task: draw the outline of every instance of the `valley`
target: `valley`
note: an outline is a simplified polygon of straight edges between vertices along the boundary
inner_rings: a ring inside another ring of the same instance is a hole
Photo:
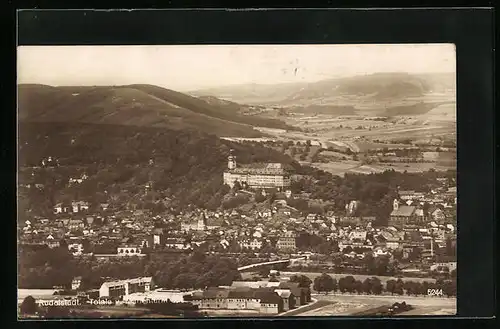
[[[257,116],[270,119],[278,119],[294,129],[271,129],[267,127],[254,127],[267,136],[263,138],[240,138],[240,142],[264,143],[284,152],[299,162],[336,174],[381,172],[385,170],[416,172],[426,171],[430,169],[445,170],[456,168],[456,109],[454,75],[439,74],[433,75],[375,74],[347,79],[326,80],[311,84],[288,84],[271,87],[260,85],[233,87],[228,89],[195,92],[195,94],[212,93],[211,98],[219,97],[226,102],[240,101],[246,104],[247,109],[255,110],[245,112],[245,116]],[[445,152],[437,161],[425,159],[423,152]],[[414,150],[410,157],[393,155],[394,150]],[[282,143],[294,144],[299,150],[283,149]],[[260,92],[263,96],[260,103],[253,100]],[[301,143],[316,147],[300,148]],[[329,152],[338,152],[333,157]]]

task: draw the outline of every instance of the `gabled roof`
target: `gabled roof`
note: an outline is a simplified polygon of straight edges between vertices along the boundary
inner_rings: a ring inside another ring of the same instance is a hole
[[[412,216],[415,212],[416,207],[412,206],[399,206],[398,209],[392,211],[390,215],[391,216],[399,216],[408,217]]]
[[[288,297],[293,296],[293,294],[290,290],[286,290],[276,289],[275,292],[282,298],[290,298]]]
[[[271,291],[256,291],[254,295],[256,299],[260,299],[260,303],[278,304],[282,301],[280,296],[276,293]]]

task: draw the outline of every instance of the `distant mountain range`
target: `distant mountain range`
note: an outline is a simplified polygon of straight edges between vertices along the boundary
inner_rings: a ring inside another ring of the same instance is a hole
[[[296,83],[272,85],[254,84],[225,87],[193,91],[189,94],[200,96],[214,96],[240,103],[251,104],[260,104],[289,106],[310,105],[330,105],[339,103],[350,97],[362,98],[366,101],[384,102],[388,100],[423,97],[429,94],[445,94],[454,93],[456,87],[455,74],[451,73],[410,74],[405,73],[378,73],[374,74],[331,79],[310,83]]]
[[[275,119],[269,119],[252,116],[245,116],[238,111],[244,107],[236,103],[201,99],[171,90],[151,85],[104,86],[94,87],[55,87],[44,85],[25,84],[18,86],[18,117],[20,121],[39,122],[74,122],[100,124],[125,125],[149,127],[163,127],[178,130],[186,129],[199,131],[220,136],[259,137],[263,135],[252,126],[286,129],[290,128],[282,121]]]

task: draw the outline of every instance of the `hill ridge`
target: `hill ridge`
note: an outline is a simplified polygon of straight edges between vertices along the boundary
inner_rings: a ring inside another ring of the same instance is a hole
[[[140,84],[117,86],[73,86],[55,87],[46,85],[28,84],[19,84],[18,89],[18,116],[20,120],[37,121],[104,123],[145,126],[162,126],[177,129],[190,128],[221,136],[259,137],[263,135],[251,126],[287,127],[284,123],[278,120],[259,118],[246,117],[233,111],[208,104],[206,101],[175,91],[151,85]]]

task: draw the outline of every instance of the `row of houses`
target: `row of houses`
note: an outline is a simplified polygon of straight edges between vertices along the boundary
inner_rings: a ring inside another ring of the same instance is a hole
[[[251,310],[266,314],[276,314],[293,309],[311,302],[311,294],[309,288],[300,287],[298,283],[292,282],[279,282],[259,281],[255,282],[239,281],[234,281],[231,286],[217,287],[211,287],[204,290],[184,291],[176,290],[156,289],[152,277],[140,277],[129,279],[103,282],[99,290],[99,298],[112,298],[127,304],[163,302],[189,302],[201,309],[214,310]],[[72,288],[76,290],[81,286],[81,277],[75,277],[72,283]]]
[[[300,288],[298,283],[286,282],[269,282],[265,281],[255,282],[251,282],[235,281],[230,287],[224,287],[210,288],[203,291],[194,292],[192,295],[186,296],[184,300],[192,303],[202,309],[235,310],[251,310],[258,311],[262,314],[276,314],[293,309],[300,306],[305,305],[311,301],[310,292],[309,288]]]

